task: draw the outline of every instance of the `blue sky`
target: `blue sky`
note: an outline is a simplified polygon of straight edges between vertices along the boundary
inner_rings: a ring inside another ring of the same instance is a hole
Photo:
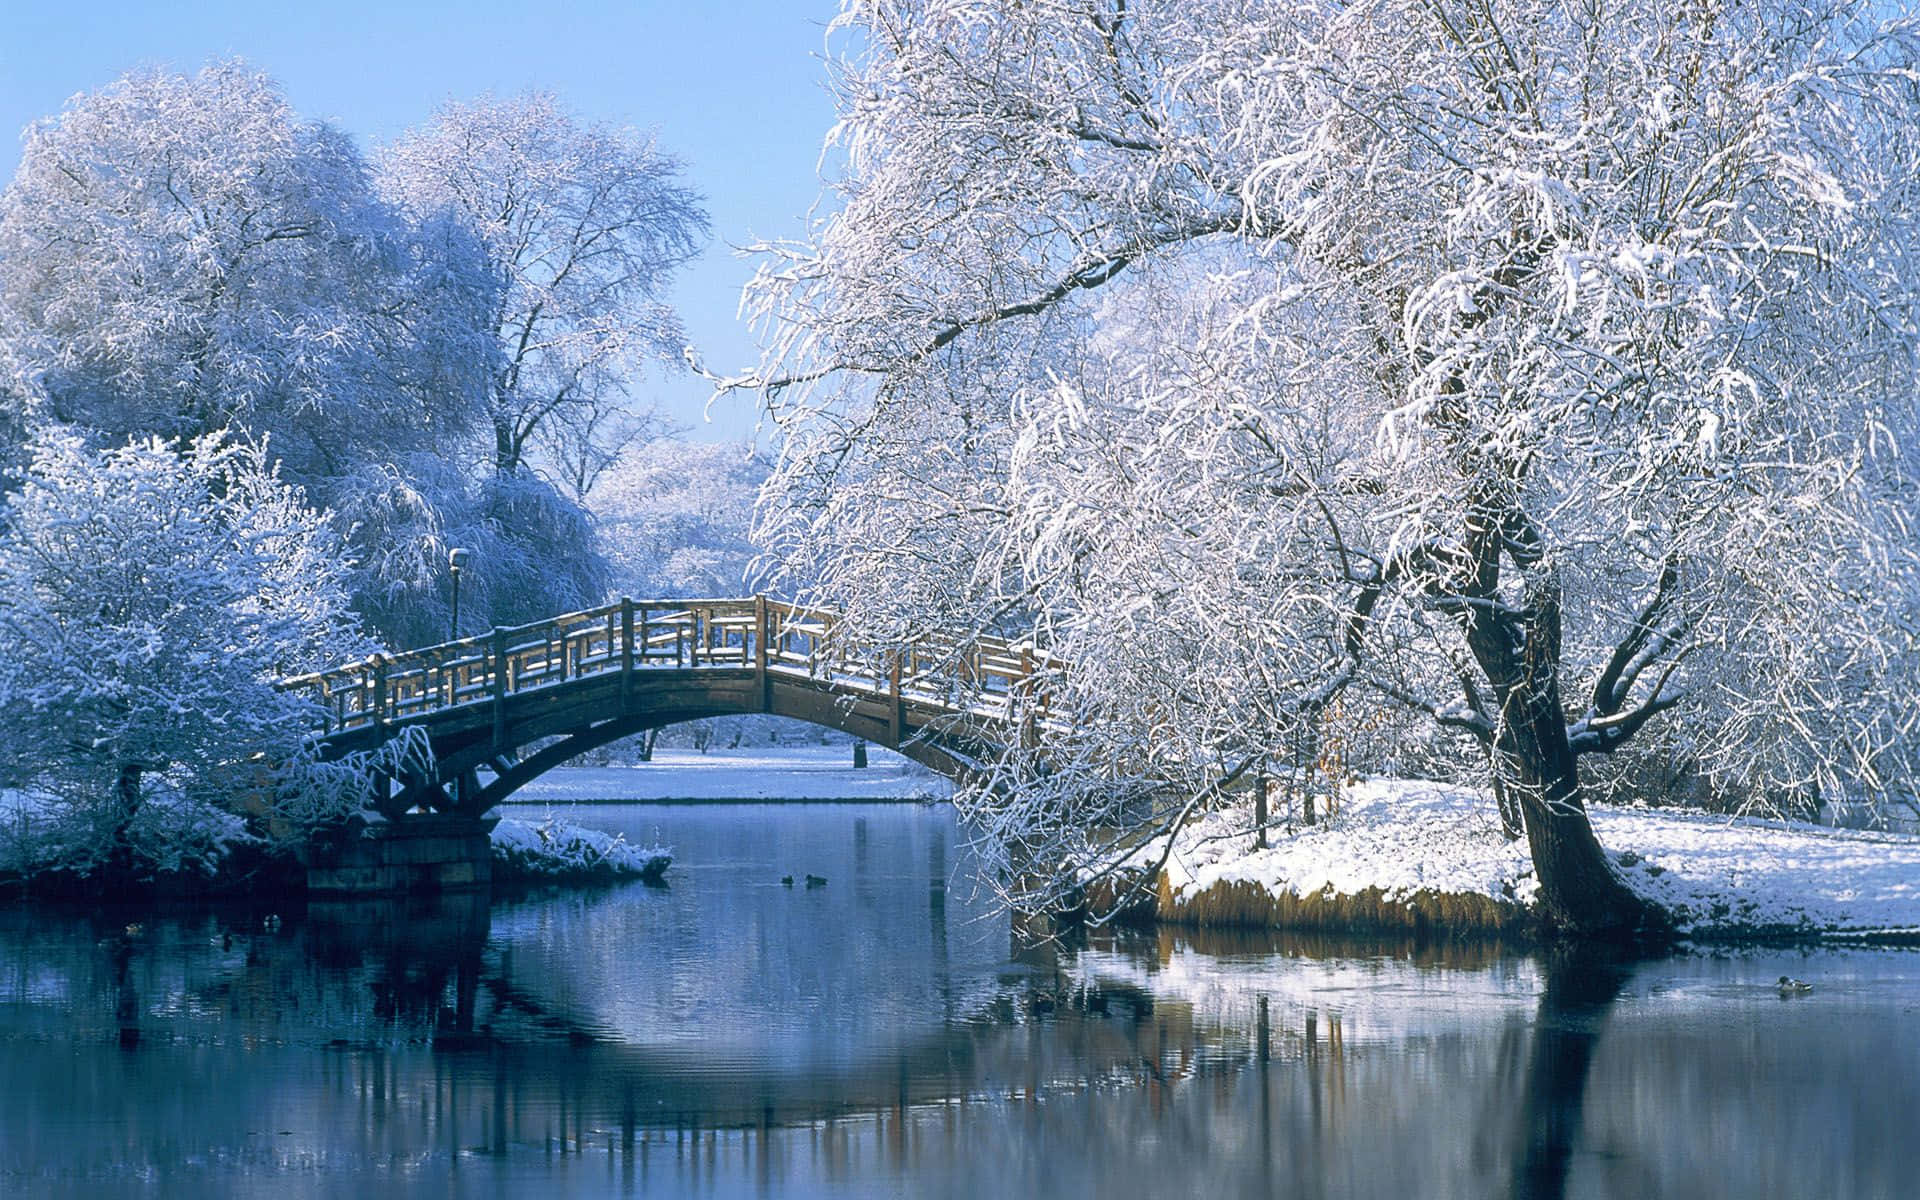
[[[739,291],[752,269],[728,250],[755,237],[798,237],[819,191],[816,168],[820,144],[834,117],[822,63],[824,26],[838,7],[832,0],[749,0],[721,3],[604,0],[591,4],[487,0],[279,5],[258,0],[175,2],[0,0],[0,178],[10,178],[19,158],[18,130],[137,65],[161,64],[189,70],[214,57],[238,55],[276,77],[303,115],[330,119],[371,146],[421,121],[444,99],[546,87],[585,116],[658,129],[662,145],[686,161],[690,181],[707,195],[716,240],[680,281],[673,297],[692,339],[715,371],[730,372],[758,358],[751,336],[734,318]],[[745,436],[755,423],[751,403],[737,398],[715,406],[710,424],[702,415],[708,387],[683,378],[647,380],[641,388],[701,440]]]

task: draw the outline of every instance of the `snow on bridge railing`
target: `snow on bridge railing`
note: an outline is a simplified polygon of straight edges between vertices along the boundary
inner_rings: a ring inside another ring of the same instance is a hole
[[[835,636],[840,621],[834,612],[758,597],[622,601],[390,656],[384,655],[283,681],[281,687],[307,693],[323,712],[325,733],[409,720],[468,704],[484,703],[573,680],[615,672],[667,669],[750,669],[812,679],[844,689],[956,713],[1012,718],[1017,700],[1042,668],[1053,664],[1031,645],[989,636],[966,639],[922,639],[894,656],[862,654]]]

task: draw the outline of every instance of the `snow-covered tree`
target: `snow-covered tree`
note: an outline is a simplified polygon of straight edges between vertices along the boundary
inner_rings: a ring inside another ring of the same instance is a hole
[[[1612,930],[1658,919],[1617,879],[1584,811],[1609,757],[1650,727],[1680,741],[1702,775],[1758,794],[1910,789],[1920,621],[1914,544],[1920,52],[1912,19],[1844,0],[1595,4],[1581,0],[1163,3],[1111,0],[846,0],[836,78],[848,164],[837,209],[808,245],[771,247],[755,293],[773,345],[758,378],[787,437],[767,528],[843,609],[892,614],[864,628],[876,640],[1029,621],[1065,664],[1039,695],[1077,727],[1009,765],[1021,786],[971,800],[1030,875],[1066,858],[1100,859],[1087,825],[1167,819],[1274,760],[1346,704],[1396,704],[1476,742],[1524,822],[1550,917],[1573,930]]]
[[[493,471],[480,485],[473,520],[459,539],[477,550],[475,617],[509,624],[596,601],[606,585],[592,523],[580,502],[620,452],[658,426],[635,402],[629,388],[649,367],[678,365],[686,349],[678,318],[662,298],[675,270],[697,252],[707,228],[699,197],[681,181],[679,162],[658,149],[651,136],[580,120],[545,93],[445,105],[425,127],[404,135],[381,158],[381,185],[387,197],[423,222],[444,222],[462,229],[480,246],[500,283],[484,325],[491,342],[486,404]]]
[[[755,589],[758,552],[751,536],[755,504],[771,465],[765,456],[742,444],[693,444],[669,437],[629,449],[612,465],[590,498],[611,566],[612,591],[629,596],[672,598],[737,595]]]
[[[277,680],[368,648],[349,609],[339,547],[324,518],[272,472],[260,451],[210,434],[179,446],[150,440],[103,451],[91,449],[75,434],[53,429],[34,438],[27,480],[0,511],[0,754],[18,770],[37,813],[11,857],[19,865],[86,875],[103,870],[139,874],[210,868],[243,828],[235,806],[249,790],[271,802],[274,768],[296,760],[301,736],[314,724],[308,702],[276,687]]]
[[[0,385],[13,424],[73,423],[124,441],[158,436],[179,445],[229,427],[269,446],[285,477],[320,505],[362,505],[361,483],[388,463],[457,463],[482,414],[496,346],[488,323],[502,288],[480,243],[455,220],[412,221],[376,196],[365,164],[343,132],[298,118],[269,78],[230,60],[189,75],[143,70],[84,96],[30,130],[20,168],[0,199],[0,353],[18,386]],[[371,543],[366,530],[347,524],[360,551],[353,592],[387,637],[403,640],[408,622],[394,617],[392,599],[445,589],[441,571],[392,573],[426,554],[419,544]],[[438,525],[471,499],[472,483],[459,472],[434,471],[430,490],[413,481]]]
[[[298,118],[272,81],[235,61],[187,75],[139,71],[87,96],[31,130],[20,170],[0,201],[0,329],[8,330],[0,456],[35,423],[73,423],[119,439],[165,438],[178,444],[229,427],[269,445],[285,476],[336,517],[352,556],[354,602],[382,637],[401,647],[441,639],[447,633],[447,549],[462,544],[478,554],[464,611],[470,627],[519,622],[595,601],[604,585],[591,522],[577,501],[520,455],[537,429],[547,429],[562,486],[584,491],[622,441],[647,427],[621,410],[624,376],[646,357],[679,353],[677,326],[656,295],[704,225],[672,162],[635,138],[573,123],[544,98],[453,108],[394,153],[386,200],[346,135]],[[436,190],[429,177],[456,126],[491,146],[459,169],[496,171],[485,181],[507,210],[462,207],[477,177],[465,172]],[[491,414],[510,425],[514,455],[498,459],[474,435],[498,442]]]
[[[567,476],[591,475],[621,412],[634,406],[629,386],[650,365],[679,363],[686,345],[677,317],[662,298],[675,270],[696,254],[706,237],[707,221],[699,196],[682,182],[680,162],[660,150],[651,136],[578,119],[546,92],[446,104],[427,125],[400,138],[381,159],[381,184],[388,195],[422,218],[444,215],[474,233],[505,284],[487,323],[500,351],[487,394],[496,468],[507,474],[547,459],[560,460]]]
[[[75,99],[62,114],[31,126],[19,169],[0,198],[0,296],[20,343],[14,353],[38,366],[42,416],[114,434],[185,440],[234,426],[271,439],[290,476],[309,485],[337,475],[371,444],[390,454],[439,445],[478,413],[491,361],[481,320],[495,292],[480,248],[452,225],[414,228],[376,197],[365,164],[344,132],[298,119],[270,79],[231,60],[188,75],[145,70]]]

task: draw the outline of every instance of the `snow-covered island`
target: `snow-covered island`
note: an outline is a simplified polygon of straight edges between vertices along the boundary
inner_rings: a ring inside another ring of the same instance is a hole
[[[494,882],[508,885],[662,880],[673,858],[670,846],[634,846],[621,837],[563,820],[555,807],[575,804],[884,801],[943,800],[952,790],[947,781],[899,754],[872,747],[870,767],[854,770],[847,745],[822,745],[703,752],[674,749],[655,750],[653,761],[643,764],[561,767],[549,772],[517,792],[492,832]],[[538,817],[527,810],[544,808]]]
[[[1132,861],[1143,866],[1165,860],[1157,881],[1156,916],[1192,924],[1266,924],[1334,929],[1375,928],[1523,932],[1529,928],[1538,885],[1525,842],[1504,837],[1491,797],[1474,789],[1429,782],[1380,780],[1348,785],[1333,816],[1313,826],[1270,830],[1268,848],[1257,848],[1248,809],[1225,807],[1187,824],[1169,851],[1163,839],[1143,848]],[[1675,808],[1593,806],[1591,820],[1628,886],[1673,913],[1681,935],[1709,941],[1769,938],[1920,940],[1920,836],[1836,829],[1802,822],[1719,816]]]

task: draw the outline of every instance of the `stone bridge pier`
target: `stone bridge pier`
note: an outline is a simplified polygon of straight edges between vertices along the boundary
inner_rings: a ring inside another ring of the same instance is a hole
[[[401,819],[372,824],[352,822],[334,836],[316,839],[307,850],[307,885],[310,893],[320,896],[426,894],[490,888],[492,877],[490,833],[499,818],[454,812],[409,814]]]

